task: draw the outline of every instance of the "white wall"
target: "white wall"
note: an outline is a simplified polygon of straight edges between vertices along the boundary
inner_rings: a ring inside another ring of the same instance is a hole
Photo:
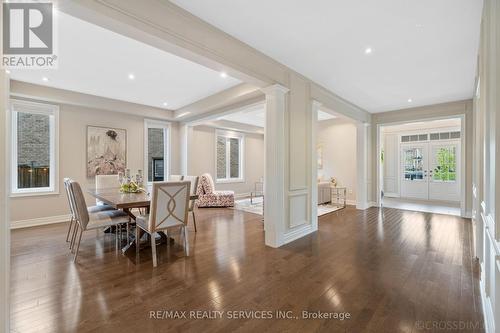
[[[249,195],[252,190],[253,192],[255,182],[260,181],[264,176],[264,136],[261,134],[253,134],[245,133],[244,162],[244,182],[240,182],[224,184],[215,184],[217,190],[233,190],[237,196]],[[215,152],[215,128],[206,126],[196,126],[192,128],[188,151],[188,173],[194,175],[200,175],[204,173],[210,173],[215,180],[216,171]]]
[[[348,191],[347,199],[353,204],[356,199],[356,133],[357,129],[355,124],[347,121],[336,119],[320,121],[317,128],[317,145],[322,147],[323,153],[323,169],[318,170],[318,175],[323,180],[327,181],[332,177],[336,178],[340,186],[346,186]]]
[[[116,112],[95,108],[95,103],[92,103],[92,107],[62,103],[48,102],[37,99],[29,99],[38,102],[58,105],[60,109],[59,147],[59,194],[39,196],[17,197],[10,199],[10,218],[13,226],[29,223],[38,223],[40,219],[63,216],[68,214],[67,200],[62,182],[64,177],[70,177],[80,182],[83,187],[92,187],[95,179],[87,179],[86,172],[86,125],[105,126],[127,129],[127,166],[134,172],[139,169],[144,169],[144,117],[140,112],[136,112],[137,105],[133,105],[134,109],[132,113]],[[171,173],[180,173],[178,129],[178,123],[172,123],[171,144]],[[34,92],[36,96],[40,96],[39,92],[50,91],[51,96],[66,97],[60,92],[65,92],[58,89],[51,90],[45,86],[36,91],[36,85],[30,85],[30,90],[25,90],[24,85],[18,84],[13,87],[13,93],[17,96],[27,96]],[[87,99],[86,95],[75,93],[71,93],[78,96],[78,104],[84,104]],[[107,109],[114,104],[114,100],[109,100],[105,103]],[[86,198],[89,205],[96,201],[88,195]],[[125,102],[120,102],[116,105],[121,105]]]

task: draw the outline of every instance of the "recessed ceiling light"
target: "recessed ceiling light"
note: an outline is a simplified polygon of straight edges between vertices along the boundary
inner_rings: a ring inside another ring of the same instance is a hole
[[[372,48],[369,47],[365,49],[365,54],[371,54],[372,52]]]
[[[168,104],[167,102],[163,102],[163,106],[165,107],[169,105]]]
[[[408,103],[412,103],[412,99],[410,99],[412,98],[408,99]]]
[[[226,78],[228,76],[226,72],[221,72],[220,75],[222,78]]]
[[[11,73],[10,70],[7,69],[5,72],[7,73],[5,74],[10,74]]]
[[[422,28],[425,26],[422,24],[416,24],[416,26],[415,24],[416,28]]]
[[[45,82],[48,82],[50,80],[46,77],[44,77],[41,79]]]
[[[135,79],[135,75],[132,73],[131,72],[128,76],[128,77],[130,80],[134,80]]]

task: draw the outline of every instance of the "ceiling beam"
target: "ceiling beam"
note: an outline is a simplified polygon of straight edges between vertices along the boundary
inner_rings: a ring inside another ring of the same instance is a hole
[[[158,108],[102,97],[76,92],[34,84],[13,80],[11,80],[11,96],[55,103],[66,104],[92,108],[129,114],[142,117],[164,120],[174,120],[174,111]]]
[[[246,84],[240,84],[240,85],[233,87],[216,94],[207,97],[201,100],[175,111],[175,119],[178,121],[193,123],[194,122],[212,120],[227,114],[237,112],[259,103],[264,103],[265,97],[261,90],[253,86]]]
[[[357,120],[370,122],[370,114],[364,110],[344,100],[332,92],[275,60],[195,16],[169,1],[145,0],[140,1],[132,0],[87,0],[83,1],[69,0],[58,0],[57,9],[92,23],[200,64],[218,71],[224,71],[229,75],[258,87],[263,87],[278,83],[289,88],[291,76],[298,76],[311,86],[312,97],[335,111]]]

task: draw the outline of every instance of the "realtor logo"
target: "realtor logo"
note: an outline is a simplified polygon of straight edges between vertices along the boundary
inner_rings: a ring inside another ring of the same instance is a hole
[[[3,52],[2,67],[17,68],[54,68],[56,57],[54,53],[54,36],[53,3],[27,2],[16,2],[3,3]]]

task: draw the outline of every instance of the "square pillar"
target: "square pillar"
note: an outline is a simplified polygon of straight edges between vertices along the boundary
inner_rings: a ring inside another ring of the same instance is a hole
[[[285,230],[286,217],[285,210],[285,151],[286,147],[285,134],[286,95],[290,89],[277,84],[262,89],[266,96],[266,115],[265,134],[264,138],[265,142],[265,167],[264,172],[265,178],[264,191],[265,195],[264,200],[264,218],[265,240],[266,245],[273,247],[278,247],[283,244],[283,237]]]
[[[362,123],[360,122],[356,124],[357,130],[357,155],[356,159],[357,169],[356,202],[356,208],[362,210],[369,208],[369,179],[368,175],[369,171],[369,157],[368,155],[369,151],[368,147],[369,141],[368,139],[369,131],[368,132],[369,124],[367,123]]]

